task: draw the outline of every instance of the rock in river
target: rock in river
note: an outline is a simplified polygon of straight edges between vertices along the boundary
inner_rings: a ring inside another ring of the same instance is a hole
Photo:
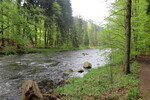
[[[87,69],[88,69],[92,68],[92,64],[87,61],[85,63],[84,61],[83,67]]]
[[[76,70],[78,71],[77,72],[81,73],[85,71],[81,68],[80,68]]]
[[[88,53],[82,53],[83,56],[88,55]]]
[[[73,72],[73,70],[71,69],[67,69],[64,71],[69,72]]]

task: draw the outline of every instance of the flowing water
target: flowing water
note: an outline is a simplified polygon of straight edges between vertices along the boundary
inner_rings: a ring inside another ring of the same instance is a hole
[[[22,83],[26,80],[34,80],[37,82],[44,93],[49,93],[58,86],[63,85],[65,80],[70,77],[74,76],[78,76],[81,77],[89,71],[87,70],[86,70],[82,73],[78,73],[76,70],[80,68],[83,68],[83,62],[88,61],[92,64],[92,68],[95,68],[103,65],[107,63],[106,55],[101,55],[109,50],[103,50],[99,51],[98,49],[86,49],[84,50],[77,50],[64,52],[54,53],[39,53],[31,54],[17,55],[1,56],[0,59],[0,100],[19,100],[21,96],[21,87]],[[75,72],[69,72],[65,71],[68,69],[71,69]]]

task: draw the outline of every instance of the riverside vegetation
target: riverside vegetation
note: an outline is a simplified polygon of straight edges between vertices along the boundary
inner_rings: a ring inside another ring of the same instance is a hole
[[[88,73],[83,78],[81,77],[76,77],[70,78],[66,81],[66,85],[65,85],[62,87],[57,88],[54,92],[55,93],[65,94],[66,96],[62,99],[65,100],[137,100],[140,98],[139,81],[139,66],[137,62],[133,62],[135,63],[132,63],[131,68],[132,74],[126,75],[122,73],[122,67],[118,65],[109,65],[109,64],[102,67],[100,67],[96,69],[90,69]],[[111,68],[111,72],[110,70]]]

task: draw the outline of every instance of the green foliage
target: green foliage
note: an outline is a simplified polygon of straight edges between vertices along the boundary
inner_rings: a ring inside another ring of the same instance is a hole
[[[1,53],[6,54],[4,55],[12,54],[16,54],[16,48],[12,46],[6,46]]]
[[[50,0],[38,0],[32,1],[34,0],[28,0],[23,4],[22,5],[20,1],[4,0],[6,1],[0,1],[1,2],[0,7],[0,27],[1,25],[0,32],[0,40],[4,39],[8,39],[12,41],[10,42],[5,41],[1,41],[0,45],[4,47],[5,46],[12,46],[17,47],[17,49],[25,48],[23,46],[46,48],[52,48],[50,47],[57,48],[55,47],[64,48],[72,48],[76,47],[77,48],[83,46],[97,46],[98,42],[96,36],[97,38],[97,33],[98,26],[97,26],[93,23],[91,21],[87,22],[82,19],[77,17],[73,20],[71,7],[70,0],[56,0],[58,1]],[[89,23],[91,27],[89,30],[87,23]]]
[[[68,42],[64,44],[63,44],[62,48],[65,49],[73,48],[72,42],[70,41]]]
[[[139,88],[130,88],[128,91],[127,96],[127,100],[135,100],[140,97],[140,95],[139,97],[140,93]]]
[[[61,6],[55,1],[54,0],[52,10],[56,16],[58,16],[62,14],[61,10]]]
[[[99,44],[98,38],[99,36],[99,28],[101,28],[97,25],[96,25],[91,21],[85,21],[80,17],[76,17],[78,16],[74,17],[74,26],[76,34],[75,34],[77,42],[78,42],[79,46],[88,46],[86,47],[91,46],[98,46]]]
[[[89,70],[88,74],[84,75],[84,78],[78,77],[69,78],[66,82],[67,83],[65,86],[57,88],[55,92],[55,93],[59,93],[68,95],[68,97],[64,99],[67,100],[68,98],[71,100],[76,100],[74,99],[82,100],[86,98],[84,97],[90,97],[96,99],[100,98],[102,94],[113,90],[114,89],[120,89],[131,88],[129,87],[135,88],[135,86],[138,90],[140,89],[136,87],[139,85],[138,71],[137,63],[133,63],[132,65],[132,69],[133,73],[129,75],[125,75],[122,73],[121,72],[122,68],[118,66],[111,66],[112,73],[113,77],[113,79],[111,79],[110,74],[110,70],[109,72],[110,66],[111,65],[106,65],[106,66],[95,69],[93,69]],[[120,95],[118,94],[113,94],[116,95]],[[112,82],[110,81],[113,80]],[[134,92],[133,94],[135,94]]]
[[[125,17],[126,8],[125,6],[126,0],[115,0],[114,4],[113,2],[113,7],[110,11],[110,15],[112,15],[105,20],[107,20],[107,24],[103,25],[103,26],[100,32],[100,39],[99,37],[101,47],[99,48],[101,49],[110,48],[111,50],[110,56],[109,54],[110,59],[114,59],[111,62],[116,64],[119,63],[125,64],[125,54],[126,49],[125,45],[126,41],[125,39],[126,35],[125,26],[125,21],[126,15]],[[150,41],[149,43],[150,38],[149,33],[150,33],[149,26],[150,17],[146,14],[146,10],[147,4],[146,0],[132,0],[132,9],[131,28],[131,47],[130,45],[131,51],[130,56],[131,60],[139,55],[142,50],[149,51]]]

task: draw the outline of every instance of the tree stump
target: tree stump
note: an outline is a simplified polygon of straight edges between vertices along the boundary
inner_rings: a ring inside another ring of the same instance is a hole
[[[22,85],[22,95],[21,100],[44,100],[43,95],[42,95],[38,86],[36,82],[32,80],[29,80],[25,81]]]

